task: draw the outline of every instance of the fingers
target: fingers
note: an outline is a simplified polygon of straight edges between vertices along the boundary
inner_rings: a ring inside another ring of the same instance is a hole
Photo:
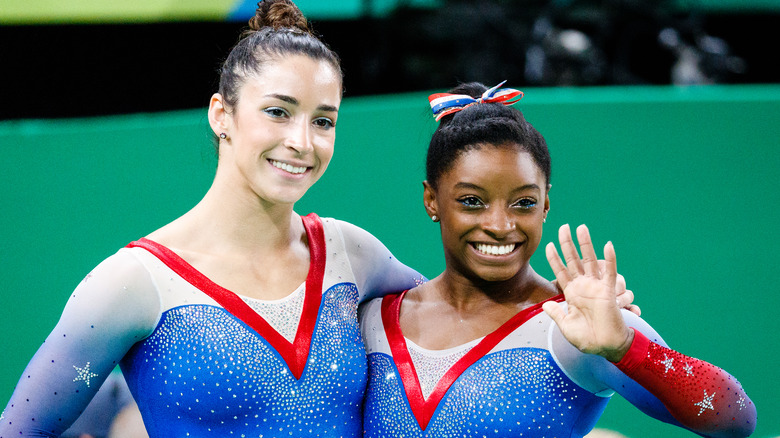
[[[634,299],[634,295],[632,291],[623,289],[622,291],[617,287],[617,292],[616,303],[619,308],[624,308],[629,309]]]
[[[565,313],[560,304],[554,301],[547,301],[542,304],[542,308],[547,314],[556,324],[560,326],[560,324],[565,317]]]
[[[633,304],[626,307],[627,309],[628,310],[638,316],[641,316],[641,310],[639,306]]]
[[[599,259],[598,262],[599,273],[600,277],[603,277],[605,272],[606,272],[606,262],[603,260]]]
[[[615,289],[616,287],[616,295],[620,295],[626,292],[627,290],[625,277],[619,273],[617,275]],[[606,263],[604,263],[604,269],[601,270],[603,276],[606,271],[605,268],[606,267]]]
[[[554,243],[550,242],[546,247],[546,253],[547,259],[557,280],[560,290],[564,290],[571,280],[568,269],[563,263],[555,247]]]
[[[604,248],[604,256],[606,263],[606,270],[604,278],[608,287],[615,289],[617,278],[616,255],[612,242],[607,242]]]
[[[562,225],[559,230],[559,241],[561,246],[561,250],[564,256],[569,274],[572,278],[585,273],[581,263],[579,254],[572,239],[569,224]]]
[[[585,274],[599,278],[600,277],[598,260],[590,237],[588,228],[584,225],[580,225],[576,231],[582,257],[582,266],[583,264]]]
[[[578,242],[580,248],[579,253],[572,237],[569,225],[565,224],[559,228],[559,239],[562,252],[566,262],[564,266],[553,243],[547,245],[546,255],[561,288],[565,288],[570,281],[579,276],[585,275],[598,279],[604,279],[607,286],[616,291],[617,296],[625,290],[625,281],[622,276],[617,276],[616,257],[612,243],[608,242],[604,249],[605,261],[598,260],[587,226],[581,225],[576,229]],[[625,304],[629,305],[631,301]]]
[[[624,276],[617,274],[616,286],[615,287],[617,296],[616,301],[618,308],[623,308],[641,317],[641,310],[639,306],[632,304],[635,298],[634,293],[626,288],[626,282]]]

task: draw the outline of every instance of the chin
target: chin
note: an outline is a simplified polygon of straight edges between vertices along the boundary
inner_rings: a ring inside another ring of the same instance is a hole
[[[483,270],[479,270],[472,273],[474,279],[480,282],[494,283],[498,283],[505,282],[511,280],[516,277],[518,271],[514,270],[489,270],[487,271]]]
[[[311,186],[304,187],[297,187],[293,188],[289,187],[282,187],[269,193],[267,191],[265,198],[268,201],[274,204],[293,204],[301,200]]]

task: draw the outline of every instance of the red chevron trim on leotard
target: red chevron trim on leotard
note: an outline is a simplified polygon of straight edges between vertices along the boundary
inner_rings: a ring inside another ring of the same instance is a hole
[[[403,386],[412,411],[421,429],[425,430],[439,404],[454,382],[473,364],[488,353],[500,342],[525,322],[542,311],[542,303],[538,303],[519,312],[493,332],[486,336],[447,371],[436,385],[427,400],[423,397],[421,386],[399,323],[399,319],[401,304],[407,291],[397,294],[385,296],[382,302],[382,319],[395,364],[399,372]],[[562,294],[545,301],[553,300],[559,302],[565,300]]]
[[[145,238],[128,244],[127,247],[138,247],[149,251],[180,276],[195,287],[209,296],[230,313],[252,328],[272,346],[282,357],[296,379],[300,379],[306,364],[322,298],[322,287],[326,258],[326,247],[322,222],[316,214],[312,213],[301,218],[307,234],[310,257],[310,265],[306,280],[304,303],[294,342],[291,343],[275,330],[269,323],[250,307],[235,293],[216,284],[167,247]]]

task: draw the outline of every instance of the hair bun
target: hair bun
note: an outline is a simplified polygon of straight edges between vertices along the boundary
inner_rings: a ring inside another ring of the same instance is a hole
[[[308,21],[298,7],[291,0],[261,0],[257,5],[255,16],[250,19],[249,24],[250,30],[257,31],[265,27],[270,27],[274,29],[285,28],[289,28],[299,30],[305,33],[312,33]]]

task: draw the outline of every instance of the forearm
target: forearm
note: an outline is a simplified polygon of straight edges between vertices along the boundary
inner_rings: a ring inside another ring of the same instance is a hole
[[[756,420],[756,409],[737,380],[722,369],[704,361],[686,356],[680,353],[652,342],[639,331],[635,331],[634,340],[628,352],[616,366],[624,373],[638,383],[662,402],[672,416],[684,426],[702,435],[712,437],[740,437],[749,436],[755,428]]]

